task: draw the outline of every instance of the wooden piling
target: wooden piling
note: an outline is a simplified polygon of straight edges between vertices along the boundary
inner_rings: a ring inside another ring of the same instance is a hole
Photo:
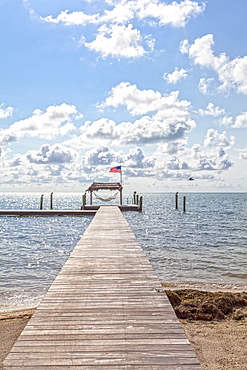
[[[133,198],[133,204],[136,204],[136,191],[134,191]]]
[[[42,194],[40,200],[40,210],[44,209],[43,208],[43,204],[44,194]]]
[[[186,212],[186,198],[184,195],[183,200],[183,212]]]
[[[140,196],[139,207],[139,211],[142,212],[142,210],[143,198],[144,197]]]
[[[178,209],[178,192],[176,192],[175,197],[175,208]]]
[[[86,205],[86,194],[85,192],[82,198],[82,200],[83,210]]]
[[[51,192],[50,197],[50,208],[52,211],[53,207],[53,192]]]
[[[120,205],[124,204],[123,203],[123,200],[122,189],[120,191]]]

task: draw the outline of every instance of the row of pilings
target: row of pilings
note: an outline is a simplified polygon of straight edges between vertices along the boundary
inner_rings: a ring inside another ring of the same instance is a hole
[[[175,209],[178,210],[178,192],[176,192],[175,197]],[[186,196],[183,196],[183,212],[186,212]]]
[[[143,197],[138,195],[136,191],[135,191],[133,195],[132,204],[137,205],[140,212],[142,212],[143,198]],[[82,208],[83,210],[86,205],[86,194],[85,192],[82,196]],[[44,194],[42,194],[40,200],[40,210],[43,210],[44,200]],[[51,192],[50,195],[50,210],[54,209],[53,208],[53,192]],[[127,202],[128,204],[128,200],[127,198]]]
[[[132,204],[137,205],[139,206],[139,210],[142,211],[142,209],[143,197],[138,195],[136,191],[134,191],[133,195]],[[52,211],[53,207],[53,193],[54,192],[50,193],[50,208]],[[40,210],[44,209],[43,208],[44,198],[44,194],[42,194],[40,200]],[[175,197],[175,209],[178,210],[178,192],[176,192]],[[183,212],[186,212],[186,196],[183,196]],[[82,197],[82,206],[84,207],[86,204],[86,192]],[[127,205],[128,203],[128,198],[127,200]]]

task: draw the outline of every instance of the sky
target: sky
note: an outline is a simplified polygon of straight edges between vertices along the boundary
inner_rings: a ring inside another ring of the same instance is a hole
[[[156,0],[0,0],[0,192],[34,191],[83,192],[93,182],[116,182],[120,180],[119,174],[108,172],[111,167],[122,165],[124,192],[247,192],[247,0],[168,1]]]

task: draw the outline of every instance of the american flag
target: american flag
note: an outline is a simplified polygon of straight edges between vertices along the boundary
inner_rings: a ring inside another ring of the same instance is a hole
[[[108,172],[117,173],[121,173],[121,166],[117,166],[109,169],[111,170]]]

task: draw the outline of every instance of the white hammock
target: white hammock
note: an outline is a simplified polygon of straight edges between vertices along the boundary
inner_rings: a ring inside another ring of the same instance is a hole
[[[111,200],[115,199],[118,193],[117,191],[114,195],[107,198],[103,198],[98,196],[95,192],[93,192],[94,196],[98,199],[105,202],[111,201]]]

